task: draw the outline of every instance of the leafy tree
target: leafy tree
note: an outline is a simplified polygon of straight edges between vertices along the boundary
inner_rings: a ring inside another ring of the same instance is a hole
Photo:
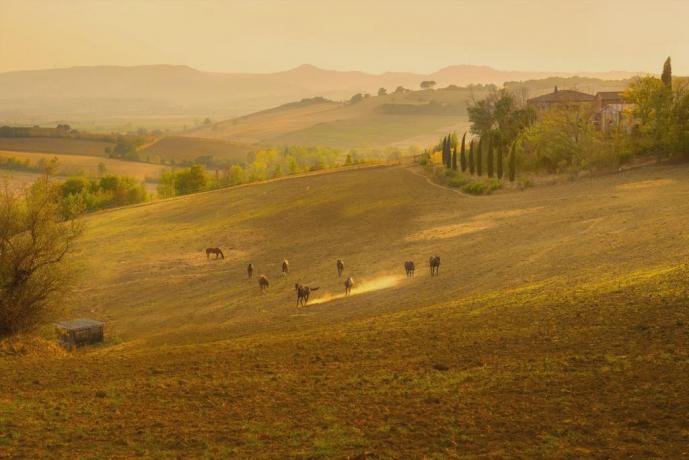
[[[497,175],[498,179],[502,179],[503,175],[503,148],[502,144],[498,144],[497,161]]]
[[[662,74],[661,79],[666,88],[672,90],[672,74],[671,61],[671,57],[667,57],[666,62],[665,60]]]
[[[361,93],[357,93],[350,98],[350,103],[354,104],[363,101],[364,97],[365,96]]]
[[[420,88],[423,89],[431,89],[435,87],[436,83],[435,81],[429,80],[425,80],[427,81],[422,81],[420,84]]]
[[[522,131],[535,121],[535,112],[516,100],[514,95],[507,89],[493,90],[483,99],[471,103],[467,108],[468,113],[471,124],[471,132],[482,137],[492,137],[493,141],[504,146],[508,145],[516,139]]]
[[[509,169],[508,173],[510,182],[514,182],[514,181],[516,177],[516,143],[515,141],[512,145],[509,157]]]
[[[471,140],[469,150],[469,170],[471,175],[474,175],[475,170],[474,157],[474,140]]]
[[[12,335],[33,329],[52,318],[66,297],[71,279],[69,256],[72,252],[76,239],[83,233],[81,224],[73,220],[65,220],[61,211],[58,189],[49,182],[47,176],[35,183],[28,193],[23,196],[13,193],[6,187],[0,191],[0,337]]]
[[[494,160],[493,143],[489,137],[488,139],[488,144],[487,167],[487,171],[488,177],[493,178],[494,176]]]
[[[460,158],[461,172],[465,172],[467,167],[466,152],[465,144],[466,136],[466,132],[465,132],[462,138],[461,147]]]
[[[378,96],[383,96],[387,95],[387,90],[385,88],[381,87],[378,91]]]
[[[638,122],[638,128],[634,136],[634,140],[637,150],[642,153],[648,152],[656,155],[658,159],[672,151],[673,94],[671,90],[664,84],[662,80],[651,76],[634,79],[625,91],[624,96],[627,101],[633,104],[632,114]]]
[[[458,167],[457,162],[457,146],[455,145],[453,149],[452,160],[452,165],[451,163],[452,170],[457,171]]]
[[[483,138],[482,136],[479,140],[477,149],[476,160],[476,171],[478,176],[482,176],[482,158],[483,142]]]
[[[596,132],[592,123],[593,114],[590,108],[571,108],[551,109],[542,114],[538,122],[529,127],[523,134],[520,139],[523,149],[524,156],[521,164],[531,169],[543,170],[552,173],[576,170],[588,167],[593,154],[596,150],[595,142],[596,138]]]

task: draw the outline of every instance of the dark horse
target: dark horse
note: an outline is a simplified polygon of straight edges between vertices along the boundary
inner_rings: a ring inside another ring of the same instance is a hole
[[[296,283],[295,285],[295,289],[297,293],[297,306],[301,305],[304,306],[307,304],[310,296],[310,293],[319,289],[319,287],[312,288]]]
[[[336,264],[337,264],[338,277],[340,277],[341,276],[344,269],[344,264],[342,260],[340,259],[338,259]]]
[[[349,277],[348,277],[345,282],[344,284],[345,286],[345,295],[349,295],[354,285],[354,281],[353,278]]]
[[[254,267],[252,263],[249,263],[247,267],[248,278],[251,279],[253,275]]]
[[[206,249],[207,259],[209,258],[211,254],[215,254],[215,256],[216,260],[219,256],[220,257],[224,259],[224,255],[221,249],[217,247],[213,248],[208,248]]]
[[[431,256],[429,259],[429,263],[431,274],[431,276],[438,276],[438,272],[440,264],[440,257],[438,256]]]
[[[282,273],[283,275],[287,275],[289,271],[289,263],[287,259],[284,259],[282,263]]]
[[[404,264],[405,269],[407,277],[414,277],[415,265],[413,261],[406,261]]]
[[[262,292],[266,290],[268,288],[269,284],[269,282],[266,276],[264,275],[260,275],[258,282],[260,289]]]

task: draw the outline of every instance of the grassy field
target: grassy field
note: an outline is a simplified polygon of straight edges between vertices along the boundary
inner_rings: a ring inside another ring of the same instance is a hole
[[[185,197],[91,215],[77,257],[82,278],[73,300],[73,315],[107,320],[108,344],[71,353],[0,354],[0,457],[103,457],[376,458],[559,458],[680,457],[689,455],[687,376],[689,372],[689,247],[688,166],[639,169],[611,176],[478,198],[435,186],[409,168],[389,167],[294,178]],[[293,282],[319,286],[307,308],[296,308]],[[353,295],[345,297],[334,266],[337,257],[345,259],[345,274],[357,282]],[[254,280],[246,280],[245,266],[251,261],[272,283],[263,295]],[[433,253],[441,257],[440,277],[430,278],[425,263]],[[225,260],[207,260],[203,248],[222,246]],[[418,264],[415,278],[405,279],[402,263],[410,258]],[[279,275],[282,258],[290,259],[289,277]]]
[[[148,157],[152,159],[156,158],[167,161],[174,160],[177,162],[187,160],[194,160],[202,156],[211,156],[217,159],[224,160],[233,160],[246,161],[246,155],[251,148],[250,145],[234,142],[216,139],[200,138],[176,136],[164,136],[149,145],[143,147],[139,150],[140,154],[144,159]]]
[[[38,152],[62,154],[79,155],[83,155],[99,157],[106,157],[105,148],[114,146],[114,144],[103,142],[79,139],[61,138],[37,137],[13,138],[15,137],[0,137],[0,150],[11,151],[19,151]]]
[[[438,138],[454,130],[461,132],[469,128],[465,107],[472,97],[481,97],[485,90],[462,90],[441,89],[419,91],[371,97],[354,104],[341,102],[325,101],[314,103],[296,103],[195,129],[188,132],[189,136],[231,140],[248,143],[325,145],[339,148],[425,145],[436,142]]]

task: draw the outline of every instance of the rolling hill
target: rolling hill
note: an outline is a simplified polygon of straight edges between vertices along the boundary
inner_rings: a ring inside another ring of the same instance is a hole
[[[689,404],[684,382],[689,371],[687,291],[689,244],[686,166],[639,169],[611,176],[479,198],[431,185],[416,169],[382,167],[273,181],[98,213],[85,218],[88,230],[77,251],[81,280],[73,298],[72,315],[107,320],[108,344],[64,356],[54,352],[0,355],[0,388],[12,388],[11,395],[0,394],[0,452],[15,457],[40,455],[117,457],[385,458],[508,457],[672,457],[685,452],[689,439],[684,420]],[[294,282],[320,287],[307,308],[295,308]],[[334,269],[337,257],[345,260],[345,274],[358,283],[348,298]],[[250,261],[271,280],[264,295],[244,269]],[[425,263],[433,253],[442,257],[439,277],[430,278]],[[206,260],[206,246],[222,246],[226,258]],[[401,265],[406,260],[417,261],[416,277],[406,279]],[[278,275],[284,257],[292,264],[288,277]]]
[[[373,93],[382,87],[392,90],[398,86],[417,88],[422,80],[436,80],[441,87],[452,84],[461,86],[474,83],[490,83],[500,85],[507,81],[519,81],[554,76],[567,77],[575,74],[556,72],[517,72],[496,70],[486,66],[459,65],[450,66],[428,75],[400,72],[390,72],[376,75],[357,71],[341,71],[321,69],[311,65],[303,65],[290,70],[267,74],[203,72],[186,66],[164,65],[127,67],[102,66],[20,71],[0,73],[0,124],[51,124],[65,121],[80,128],[92,130],[99,126],[107,131],[128,124],[133,128],[183,127],[192,119],[209,117],[222,119],[247,114],[299,99],[320,96],[337,100],[348,99],[353,93],[364,92]],[[601,73],[581,72],[580,76],[607,79],[628,78],[635,74],[628,72],[605,72]]]
[[[343,148],[426,145],[451,131],[463,131],[469,128],[466,110],[467,102],[473,97],[482,97],[486,91],[485,87],[415,91],[411,91],[365,98],[355,103],[333,101],[321,98],[307,99],[268,110],[194,129],[183,134],[191,136],[231,140],[247,143],[321,145]]]
[[[428,146],[451,131],[465,132],[470,128],[466,108],[471,101],[485,97],[491,89],[484,85],[469,85],[463,87],[453,86],[432,90],[406,90],[378,96],[365,97],[357,102],[335,101],[320,97],[304,99],[252,114],[199,127],[182,133],[188,136],[229,140],[247,143],[321,145],[343,148]],[[544,79],[506,82],[504,86],[520,97],[527,98],[551,92],[555,86],[564,89],[577,89],[594,94],[599,91],[619,91],[625,88],[631,80],[603,80],[595,78],[571,77],[552,77]]]

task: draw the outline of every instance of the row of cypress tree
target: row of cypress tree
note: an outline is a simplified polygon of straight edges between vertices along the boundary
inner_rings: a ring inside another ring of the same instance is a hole
[[[476,150],[474,147],[475,143],[474,139],[470,140],[467,159],[466,138],[466,132],[462,138],[460,150],[458,159],[457,144],[452,135],[444,137],[441,144],[442,157],[442,161],[445,167],[452,170],[457,171],[459,166],[462,172],[467,172],[467,168],[471,175],[483,176],[483,162],[484,142],[483,138],[478,138]],[[486,141],[487,147],[486,172],[488,177],[502,179],[504,172],[503,168],[504,164],[504,149],[502,144],[498,142],[497,151],[497,158],[495,158],[494,151],[494,144],[489,137]],[[510,181],[514,181],[516,176],[516,143],[512,143],[508,159],[508,176]]]

